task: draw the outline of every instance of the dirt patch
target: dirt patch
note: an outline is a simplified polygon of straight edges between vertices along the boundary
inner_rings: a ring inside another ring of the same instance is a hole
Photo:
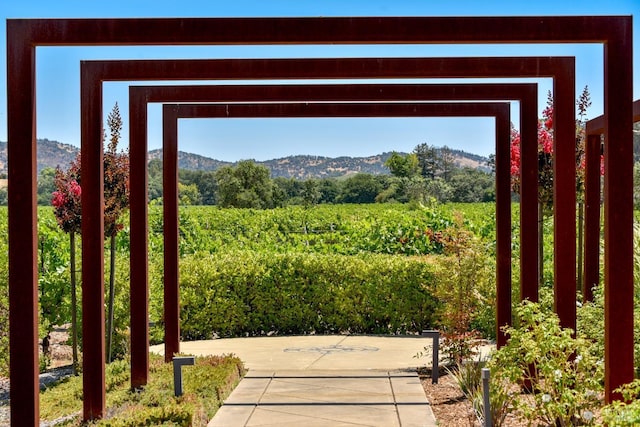
[[[467,400],[452,376],[446,373],[446,371],[441,372],[438,384],[432,384],[431,372],[427,370],[421,369],[418,373],[427,398],[430,403],[436,419],[439,425],[450,427],[477,427],[481,426],[474,413],[471,403]],[[504,426],[515,427],[524,427],[528,426],[527,422],[516,418],[510,415],[505,422]]]
[[[72,364],[72,347],[68,344],[69,338],[70,326],[65,325],[61,327],[56,327],[50,334],[49,348],[50,356],[50,361],[49,368],[55,368]]]
[[[454,380],[450,375],[443,373],[440,377],[437,384],[432,384],[431,371],[421,370],[418,373],[427,398],[430,403],[438,424],[443,426],[462,427],[481,426],[475,416],[470,402],[466,399],[458,386]]]

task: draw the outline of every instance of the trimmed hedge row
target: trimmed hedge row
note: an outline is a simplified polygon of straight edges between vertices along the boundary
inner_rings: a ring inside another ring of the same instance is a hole
[[[180,293],[182,339],[186,340],[209,339],[215,335],[223,337],[274,334],[349,333],[393,334],[418,332],[434,324],[438,303],[433,294],[434,268],[423,259],[366,254],[353,256],[300,253],[279,254],[248,251],[233,251],[224,253],[187,256],[181,260]],[[151,301],[159,320],[161,301]],[[163,294],[158,289],[151,292],[152,298]]]

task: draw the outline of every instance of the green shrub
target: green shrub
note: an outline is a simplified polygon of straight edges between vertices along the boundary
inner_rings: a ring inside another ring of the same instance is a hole
[[[467,400],[471,402],[476,418],[482,425],[485,418],[485,411],[483,398],[482,377],[482,370],[486,365],[486,360],[480,358],[476,361],[470,360],[460,364],[451,369],[447,369]],[[489,388],[490,398],[490,413],[493,426],[500,427],[504,425],[507,416],[512,409],[513,397],[504,387],[494,387]]]
[[[224,336],[279,334],[334,333],[340,332],[363,333],[397,333],[418,332],[434,324],[437,303],[432,293],[433,281],[432,266],[422,259],[363,254],[358,256],[328,255],[299,253],[281,254],[247,251],[232,251],[226,253],[185,257],[181,262],[180,292],[181,314],[181,330],[184,339],[209,339],[215,334]],[[152,307],[161,307],[160,302],[152,302]],[[151,293],[157,297],[162,294],[155,290]]]
[[[8,297],[7,274],[7,269],[1,266],[6,264],[7,253],[6,248],[0,248],[0,376],[7,376],[9,369],[9,304]]]
[[[244,368],[241,361],[236,357],[231,355],[197,357],[195,365],[184,370],[183,383],[184,396],[176,398],[173,393],[173,375],[172,364],[163,362],[162,356],[150,354],[149,382],[143,390],[130,391],[129,386],[129,364],[124,361],[117,361],[107,365],[105,375],[107,413],[105,419],[96,421],[91,425],[106,426],[142,426],[161,425],[188,426],[205,426],[244,374]],[[50,420],[80,413],[82,406],[82,377],[69,377],[54,385],[41,393],[41,419]],[[77,418],[72,421],[72,425],[81,425]]]
[[[119,418],[104,420],[94,425],[105,427],[124,427],[155,426],[159,425],[166,426],[171,426],[190,427],[194,425],[194,409],[192,405],[178,404],[172,404],[164,406],[150,408],[139,405],[133,405],[121,413]]]
[[[495,307],[496,303],[495,264],[488,253],[487,246],[471,232],[464,228],[464,221],[461,213],[454,213],[454,226],[446,228],[442,239],[444,254],[432,258],[437,267],[435,294],[442,303],[438,314],[441,320],[443,343],[443,353],[451,362],[460,365],[474,355],[474,349],[480,332],[484,337],[495,338]]]
[[[640,395],[640,380],[637,379],[632,382],[621,387],[616,391],[622,394],[624,401],[615,401],[604,407],[602,412],[603,418],[603,423],[611,427],[635,426],[640,425],[640,401],[638,398]]]
[[[0,376],[8,376],[9,366],[9,306],[8,283],[8,235],[7,230],[8,226],[7,219],[7,211],[5,207],[0,210]]]
[[[594,409],[601,405],[600,399],[604,374],[603,363],[589,352],[590,342],[580,337],[572,338],[573,330],[561,328],[556,313],[542,310],[539,304],[526,301],[515,309],[519,327],[504,328],[510,338],[506,345],[494,353],[489,363],[491,367],[491,387],[511,394],[517,414],[531,423],[539,422],[545,425],[570,426],[577,424],[589,425],[593,423]],[[528,395],[515,392],[515,385],[535,393]]]
[[[598,286],[594,288],[594,297],[593,301],[582,304],[577,310],[577,328],[581,337],[582,337],[590,342],[589,350],[594,357],[598,359],[604,359],[604,350],[605,346],[604,333],[604,295],[602,286]],[[634,365],[636,368],[636,375],[640,374],[640,301],[637,288],[636,292],[634,313],[636,313],[633,320],[634,324]]]

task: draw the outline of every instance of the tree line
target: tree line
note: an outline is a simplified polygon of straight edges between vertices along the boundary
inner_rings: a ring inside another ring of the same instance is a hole
[[[394,153],[385,164],[391,175],[377,175],[361,173],[339,178],[312,178],[304,180],[280,177],[271,178],[269,169],[250,160],[239,161],[236,166],[225,166],[215,171],[199,171],[185,170],[179,171],[179,202],[186,205],[217,205],[223,207],[258,208],[271,208],[292,205],[306,205],[348,203],[422,202],[434,199],[440,202],[478,202],[495,200],[494,175],[477,169],[459,167],[455,165],[452,151],[448,147],[438,148],[425,144],[419,144],[411,154],[405,155]],[[149,164],[149,198],[160,204],[162,195],[162,164],[160,160],[152,160]]]
[[[304,180],[280,177],[272,178],[269,169],[251,160],[243,160],[232,166],[225,166],[213,171],[179,170],[179,200],[182,205],[215,205],[223,207],[270,208],[292,205],[307,205],[349,203],[422,202],[432,200],[440,202],[479,202],[495,200],[495,175],[482,170],[455,166],[453,151],[446,146],[439,148],[424,143],[419,145],[409,154],[393,153],[385,164],[391,173],[386,176],[362,173],[336,178],[312,178]],[[162,160],[154,159],[149,162],[148,192],[150,203],[162,204]],[[55,189],[55,168],[45,168],[40,172],[38,180],[38,205],[51,205],[51,195]],[[6,198],[0,194],[0,204],[6,204]]]

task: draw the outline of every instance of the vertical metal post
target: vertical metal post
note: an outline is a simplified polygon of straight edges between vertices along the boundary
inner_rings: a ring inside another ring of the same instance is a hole
[[[439,331],[435,330],[423,330],[421,335],[432,339],[432,384],[438,384],[439,374]]]
[[[35,114],[36,110],[35,89],[35,47],[28,43],[29,34],[28,27],[19,22],[8,20],[7,25],[7,85],[8,159],[8,188],[9,290],[9,336],[12,426],[37,426],[39,422],[39,398],[38,375],[39,370],[38,337],[37,207],[36,200],[37,186]]]
[[[501,328],[506,325],[510,325],[512,316],[511,309],[511,209],[510,166],[510,133],[509,118],[503,119],[496,118],[496,236],[497,246],[496,251],[497,255],[496,266],[496,326],[497,348],[506,344],[507,338]]]
[[[605,402],[621,398],[620,394],[612,391],[634,379],[634,325],[633,240],[633,171],[632,96],[633,90],[631,69],[633,56],[631,36],[632,32],[631,18],[619,23],[615,28],[615,37],[608,43],[604,44],[605,84],[604,88],[605,138],[605,259],[604,263],[605,275]]]
[[[538,245],[540,244],[538,234],[538,181],[537,128],[533,128],[526,120],[522,122],[520,180],[520,299],[538,302],[538,286],[539,282],[538,271]]]
[[[85,421],[103,417],[105,408],[105,339],[104,288],[104,213],[102,117],[102,82],[84,71],[81,75],[82,86],[81,91],[81,110],[85,114],[101,118],[97,121],[81,120],[81,157],[82,167],[81,174],[82,196],[82,286],[83,330],[83,416]]]
[[[484,411],[484,427],[492,427],[492,417],[490,399],[490,368],[482,368],[481,372],[482,384],[483,401]]]
[[[148,248],[147,167],[147,104],[135,99],[134,91],[130,91],[129,112],[130,128],[130,144],[129,148],[130,158],[130,287],[131,369],[131,388],[135,389],[146,385],[148,380],[149,357],[148,344]],[[141,123],[141,126],[134,126],[134,123]]]
[[[554,191],[553,195],[554,211],[554,296],[555,310],[558,316],[562,327],[569,328],[576,331],[576,285],[577,281],[576,272],[576,173],[575,150],[576,145],[575,132],[575,66],[567,70],[562,77],[555,78],[553,86],[555,96],[554,115],[553,120],[555,132],[554,137],[554,166],[553,177]]]
[[[586,137],[585,152],[585,207],[584,272],[582,288],[584,301],[593,301],[593,293],[592,288],[599,283],[600,230],[600,173],[601,137],[599,133],[598,135],[589,135]]]
[[[179,228],[178,205],[178,163],[177,140],[177,121],[174,114],[170,114],[173,108],[166,106],[163,109],[163,202],[164,224],[164,296],[165,344],[165,362],[171,361],[174,354],[179,353],[180,328],[179,323],[179,277],[178,263],[179,253],[178,242]]]

